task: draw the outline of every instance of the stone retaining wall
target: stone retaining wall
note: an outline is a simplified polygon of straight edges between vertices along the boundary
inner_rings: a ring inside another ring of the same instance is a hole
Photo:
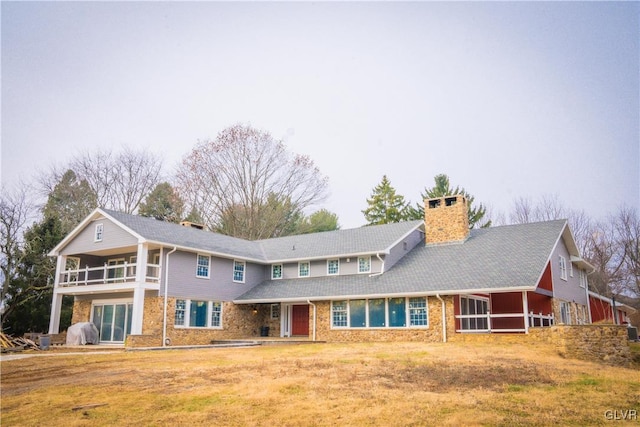
[[[548,328],[532,328],[528,336],[533,340],[538,340],[552,345],[558,352],[563,357],[599,362],[619,366],[630,366],[632,358],[629,346],[626,326],[612,325],[559,325]]]

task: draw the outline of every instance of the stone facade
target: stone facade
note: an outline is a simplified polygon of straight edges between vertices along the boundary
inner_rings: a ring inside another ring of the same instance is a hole
[[[260,336],[262,327],[269,326],[269,336],[280,336],[280,326],[279,319],[271,320],[271,308],[270,304],[252,305],[237,305],[230,302],[224,302],[222,309],[222,328],[195,328],[174,326],[176,298],[168,298],[166,335],[169,345],[175,346],[188,345],[205,345],[217,340],[238,339],[245,339]],[[162,346],[164,297],[146,297],[145,301],[143,331],[143,335],[131,336],[127,341],[126,346]]]
[[[556,298],[552,298],[552,309],[556,325],[561,323],[561,310],[560,308],[561,302],[566,302],[569,304],[571,321],[570,324],[575,325],[580,325],[589,323],[588,310],[586,306],[572,302],[563,301]]]
[[[92,302],[89,300],[82,300],[74,299],[74,303],[73,308],[71,324],[75,324],[81,322],[89,322],[91,318],[91,312]]]
[[[467,202],[463,195],[459,195],[443,197],[425,200],[425,238],[426,244],[432,244],[454,242],[459,242],[464,240],[468,237],[469,231],[469,226]]]

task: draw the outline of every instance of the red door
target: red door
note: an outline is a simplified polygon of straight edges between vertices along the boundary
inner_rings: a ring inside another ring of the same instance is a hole
[[[309,305],[293,305],[292,308],[292,335],[297,336],[309,336]]]

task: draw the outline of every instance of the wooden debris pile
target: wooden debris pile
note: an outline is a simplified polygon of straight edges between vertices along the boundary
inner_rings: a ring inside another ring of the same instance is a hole
[[[0,343],[2,352],[8,352],[26,350],[24,349],[41,350],[38,344],[32,340],[25,337],[19,337],[15,338],[9,335],[0,332]]]

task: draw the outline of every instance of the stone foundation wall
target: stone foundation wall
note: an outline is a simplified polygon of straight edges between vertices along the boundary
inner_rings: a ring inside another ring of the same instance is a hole
[[[409,341],[442,342],[442,303],[435,297],[428,297],[427,301],[428,309],[429,326],[424,328],[390,328],[368,329],[353,328],[345,329],[331,329],[331,301],[315,302],[317,308],[316,331],[316,340],[331,342],[378,342]],[[453,297],[442,297],[446,304],[447,326],[447,335],[451,337],[455,332]],[[309,324],[311,330],[313,327],[313,309],[310,309],[310,317]],[[310,337],[313,331],[310,330]]]

